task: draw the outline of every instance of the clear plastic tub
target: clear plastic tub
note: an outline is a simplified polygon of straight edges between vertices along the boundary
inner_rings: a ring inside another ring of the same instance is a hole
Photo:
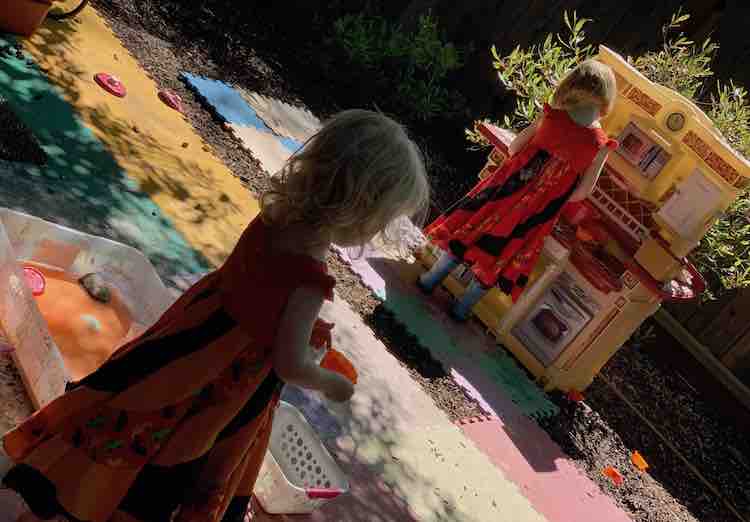
[[[104,238],[89,235],[24,214],[6,209],[0,209],[0,329],[14,349],[13,356],[33,404],[38,408],[62,394],[68,379],[63,360],[36,305],[31,292],[24,282],[20,262],[32,262],[61,270],[77,278],[93,272],[99,273],[107,283],[118,290],[133,320],[131,331],[126,338],[135,335],[155,322],[174,300],[146,257],[136,249]]]
[[[324,504],[349,491],[349,481],[317,436],[314,430],[299,411],[293,406],[281,400],[275,415],[269,447],[253,492],[263,510],[271,514],[309,514]]]

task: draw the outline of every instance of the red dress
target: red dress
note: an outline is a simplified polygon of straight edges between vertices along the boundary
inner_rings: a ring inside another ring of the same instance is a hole
[[[4,449],[17,465],[5,476],[4,485],[18,492],[42,519],[61,514],[69,519],[90,522],[129,522],[168,521],[179,507],[178,522],[216,522],[229,519],[224,514],[232,510],[232,519],[241,521],[267,448],[273,416],[282,384],[272,367],[272,351],[280,320],[291,292],[302,286],[322,288],[330,300],[335,280],[327,274],[325,264],[305,256],[273,252],[270,231],[258,218],[247,229],[225,265],[193,286],[145,334],[116,351],[105,364],[4,437]]]
[[[556,110],[544,105],[544,117],[535,133],[523,150],[507,160],[489,176],[480,182],[462,199],[427,227],[426,233],[434,243],[469,265],[480,283],[487,288],[497,285],[515,301],[519,298],[540,255],[544,239],[553,229],[565,204],[578,186],[582,176],[602,147],[614,147],[616,142],[608,138],[602,129],[583,127],[575,123],[565,111]]]

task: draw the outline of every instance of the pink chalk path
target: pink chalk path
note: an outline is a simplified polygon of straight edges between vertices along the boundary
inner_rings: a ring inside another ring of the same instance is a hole
[[[503,472],[508,479],[515,483],[537,511],[551,522],[580,522],[590,520],[601,522],[631,522],[631,518],[623,511],[589,479],[583,475],[553,441],[533,422],[527,419],[528,425],[524,425],[521,417],[513,417],[513,426],[508,425],[498,418],[490,417],[463,421],[459,425],[464,434]]]

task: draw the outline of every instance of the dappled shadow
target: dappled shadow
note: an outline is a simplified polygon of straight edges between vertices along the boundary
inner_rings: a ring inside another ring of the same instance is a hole
[[[49,164],[44,167],[14,164],[0,164],[0,205],[39,216],[44,219],[131,245],[146,253],[164,278],[175,281],[182,273],[207,270],[210,259],[218,258],[224,245],[230,242],[229,232],[208,256],[202,256],[187,245],[152,200],[161,196],[182,205],[178,225],[225,222],[242,208],[229,195],[217,190],[212,173],[190,160],[190,151],[175,151],[164,145],[138,125],[138,121],[127,121],[117,117],[108,106],[83,103],[86,93],[79,91],[80,86],[96,89],[92,82],[80,83],[88,72],[63,68],[64,56],[75,49],[75,25],[62,25],[47,23],[33,41],[38,50],[54,57],[50,75],[66,99],[82,102],[77,115],[38,72],[21,62],[0,61],[0,89],[14,110],[33,131],[49,156]],[[344,409],[337,414],[341,431],[328,441],[348,474],[356,479],[346,503],[332,504],[315,517],[328,515],[328,520],[368,520],[394,522],[408,520],[407,493],[420,492],[425,496],[434,492],[431,480],[413,466],[393,457],[405,428],[403,419],[399,430],[394,430],[394,410],[406,414],[396,391],[389,389],[385,375],[367,385],[380,391],[355,411]],[[438,521],[458,521],[452,506],[436,500],[430,519]],[[125,173],[133,168],[144,174],[139,184]],[[89,123],[95,131],[86,130],[76,116]],[[127,165],[120,165],[112,158],[112,153],[125,160]],[[157,155],[159,159],[158,168],[150,161]],[[106,146],[95,136],[106,136]]]
[[[511,402],[508,390],[503,383],[487,377],[488,362],[493,356],[508,357],[501,346],[495,346],[494,336],[486,335],[483,326],[476,322],[459,325],[449,319],[446,312],[453,299],[448,292],[439,289],[432,298],[426,298],[417,291],[413,283],[421,268],[384,258],[369,258],[368,262],[385,283],[385,306],[405,313],[397,314],[397,318],[411,326],[432,324],[435,334],[419,335],[420,340],[457,380],[463,378],[464,384],[476,391],[471,397],[481,397],[480,403],[499,417],[501,422],[493,421],[482,427],[465,426],[464,430],[492,459],[509,466],[517,472],[527,464],[537,473],[559,472],[563,477],[569,466],[560,464],[571,459],[589,465],[593,454],[599,454],[600,458],[588,473],[600,473],[605,465],[612,464],[628,475],[629,488],[643,487],[642,495],[634,495],[634,502],[650,494],[669,495],[702,519],[705,514],[710,518],[717,513],[726,514],[718,499],[708,493],[665,445],[636,417],[622,413],[628,407],[614,396],[603,404],[593,404],[596,414],[604,420],[603,424],[580,420],[571,424],[573,418],[567,408],[573,406],[562,397],[554,400],[563,410],[563,414],[543,420],[549,432],[555,434],[554,443],[545,431]],[[630,464],[628,448],[636,448],[648,455],[652,466],[647,477],[642,479]],[[716,451],[702,453],[700,447],[691,447],[685,450],[693,463],[704,467],[703,473],[716,474],[708,471],[715,462]],[[662,342],[655,351],[665,364],[686,366],[685,358],[680,349],[669,349]],[[597,484],[615,499],[630,498],[601,479]],[[514,455],[501,443],[502,439],[509,440],[526,462],[511,465]],[[601,397],[609,395],[598,390],[603,384],[597,379],[592,387],[592,396]],[[627,381],[624,387],[647,390],[651,385]],[[440,337],[451,339],[459,351],[451,351]],[[625,442],[622,449],[608,446],[616,438]],[[613,439],[601,438],[602,432],[614,430]],[[705,372],[691,371],[687,374],[705,378]],[[586,445],[586,439],[601,440],[601,448],[592,442]],[[504,446],[506,453],[499,456],[492,453],[502,452]],[[722,479],[719,484],[733,484]],[[742,494],[738,491],[733,497],[738,498]],[[497,433],[493,442],[492,429]]]
[[[452,428],[446,419],[435,409],[436,416],[427,418],[411,397],[413,382],[403,385],[401,379],[409,379],[408,375],[392,360],[393,367],[380,363],[382,355],[377,354],[378,343],[369,330],[355,326],[360,319],[351,312],[339,312],[340,308],[333,307],[323,312],[325,318],[339,321],[334,331],[336,344],[352,358],[359,371],[358,390],[350,404],[330,404],[313,393],[296,389],[286,390],[283,399],[297,405],[335,455],[340,465],[350,478],[352,486],[350,494],[324,507],[309,517],[299,517],[300,520],[334,520],[388,522],[415,520],[466,522],[480,520],[461,508],[461,496],[465,491],[439,491],[440,484],[430,475],[428,458],[443,466],[440,453],[427,450],[432,442],[429,429],[432,422],[442,422],[442,427]],[[445,463],[445,473],[467,478],[473,471]],[[412,511],[407,501],[417,498],[423,506],[420,519]],[[419,459],[403,454],[414,450],[414,444],[419,444]],[[396,375],[394,367],[403,372],[403,376]],[[270,517],[259,517],[259,520],[277,520]],[[460,480],[453,480],[453,484],[459,485]],[[425,517],[424,509],[430,512]]]
[[[413,276],[414,282],[421,269],[408,263],[380,257],[371,257],[367,261],[386,284],[384,307],[397,311],[396,319],[405,323],[408,329],[415,333],[424,347],[464,389],[466,394],[473,400],[478,400],[482,409],[502,420],[504,429],[531,466],[538,472],[548,472],[557,470],[555,461],[562,456],[551,443],[549,448],[538,447],[538,443],[544,441],[547,435],[514,404],[513,398],[527,402],[526,407],[532,410],[535,405],[544,406],[546,397],[541,390],[536,388],[531,379],[520,365],[506,374],[502,373],[502,366],[516,363],[510,356],[478,322],[456,323],[449,318],[446,312],[452,301],[452,296],[440,289],[433,297],[427,298],[417,291],[412,281],[406,282],[404,278]],[[507,383],[508,378],[516,382]],[[520,396],[512,397],[512,393]]]
[[[143,251],[154,263],[162,276],[168,279],[177,274],[203,271],[222,260],[231,249],[239,233],[238,221],[247,221],[253,216],[241,216],[241,206],[216,186],[216,173],[190,159],[191,150],[167,147],[138,125],[138,119],[126,121],[116,116],[106,104],[80,104],[77,115],[89,124],[94,133],[82,125],[69,105],[58,94],[76,104],[86,94],[79,89],[99,89],[86,73],[65,58],[71,53],[79,53],[82,42],[75,22],[64,23],[48,21],[33,38],[32,46],[45,57],[41,69],[14,58],[0,59],[0,93],[24,122],[30,127],[49,156],[49,163],[46,167],[0,168],[0,177],[5,178],[0,194],[0,204],[93,234],[100,235],[129,244]],[[197,226],[210,227],[212,237],[205,237],[198,253],[175,231]],[[168,220],[154,203],[157,198],[167,199],[174,211]],[[139,172],[140,184],[125,172]],[[125,160],[125,165],[118,165],[110,152]],[[54,81],[55,89],[44,80],[45,72]],[[106,146],[94,136],[102,136]]]

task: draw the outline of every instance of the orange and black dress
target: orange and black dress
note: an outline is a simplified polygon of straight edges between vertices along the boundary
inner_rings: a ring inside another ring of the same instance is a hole
[[[248,228],[224,266],[192,287],[144,335],[122,347],[100,368],[4,437],[5,450],[16,464],[4,479],[5,485],[21,494],[35,515],[46,520],[60,514],[73,521],[100,522],[166,522],[176,513],[179,522],[214,522],[224,520],[242,520],[268,444],[272,419],[282,385],[272,368],[271,355],[279,321],[291,293],[301,286],[321,288],[331,299],[335,280],[328,275],[324,264],[309,257],[275,252],[271,250],[269,228],[258,218]]]
[[[563,207],[577,187],[583,174],[591,164],[602,147],[615,148],[616,142],[608,138],[601,128],[583,127],[574,122],[567,113],[545,105],[543,118],[535,133],[523,150],[507,160],[490,175],[479,183],[463,198],[427,227],[426,233],[435,244],[470,266],[479,282],[487,289],[496,285],[516,301],[521,294],[538,259],[546,236],[551,233]]]

